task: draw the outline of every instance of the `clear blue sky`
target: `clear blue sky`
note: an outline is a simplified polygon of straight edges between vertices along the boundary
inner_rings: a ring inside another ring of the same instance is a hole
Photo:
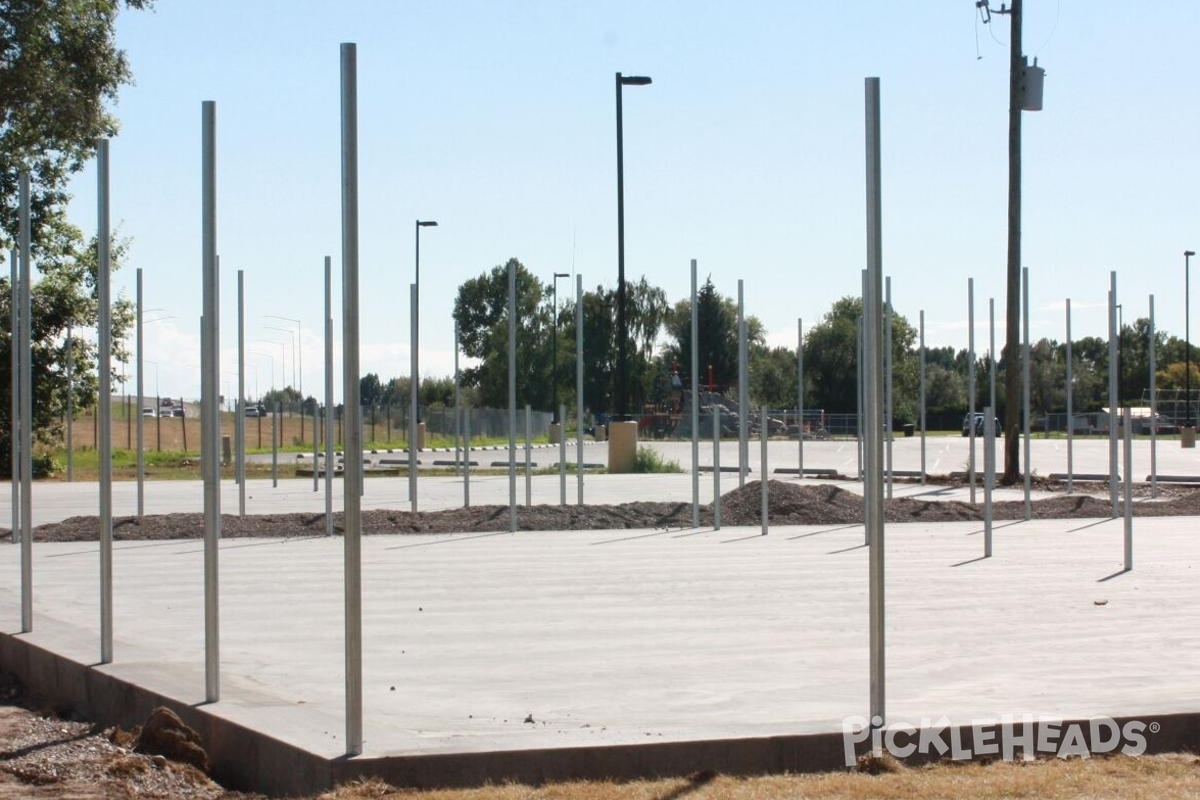
[[[747,310],[765,322],[769,343],[795,347],[797,317],[815,325],[838,297],[857,293],[865,259],[863,78],[878,75],[882,88],[884,271],[892,277],[894,307],[913,322],[926,310],[927,344],[966,347],[967,277],[975,277],[978,348],[986,349],[987,298],[994,297],[1002,321],[1006,249],[1008,19],[980,25],[972,0],[710,3],[293,0],[159,0],[155,12],[123,12],[117,31],[137,80],[119,98],[122,132],[112,145],[112,214],[133,247],[115,288],[133,296],[133,268],[143,267],[147,309],[147,352],[147,391],[188,396],[198,395],[200,288],[200,107],[204,99],[217,102],[218,248],[222,258],[222,388],[235,387],[236,270],[246,271],[248,349],[273,355],[277,383],[291,348],[256,341],[291,341],[274,314],[303,321],[303,389],[314,394],[321,386],[322,261],[329,253],[340,270],[339,131],[339,43],[358,45],[363,372],[407,375],[414,219],[439,220],[422,235],[421,373],[439,377],[453,372],[451,307],[458,284],[514,256],[547,282],[554,271],[582,273],[586,289],[616,283],[614,72],[650,75],[654,84],[625,90],[626,273],[664,287],[672,303],[687,296],[689,258],[729,297],[744,278]],[[1194,202],[1200,176],[1197,62],[1200,28],[1193,3],[1026,0],[1025,51],[1047,70],[1044,111],[1024,114],[1024,263],[1031,268],[1032,336],[1064,338],[1063,300],[1072,297],[1075,336],[1104,335],[1109,270],[1115,268],[1126,321],[1147,314],[1148,294],[1155,293],[1158,328],[1183,336],[1183,249],[1200,249]],[[94,173],[76,181],[73,219],[89,233],[96,225]],[[270,361],[248,358],[248,391],[269,389]],[[340,291],[335,290],[335,328],[340,349]]]

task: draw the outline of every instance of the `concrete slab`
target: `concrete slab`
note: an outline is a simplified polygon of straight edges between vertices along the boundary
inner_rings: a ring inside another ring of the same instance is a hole
[[[868,713],[866,555],[861,527],[801,527],[771,530],[613,531],[434,536],[366,536],[363,541],[365,756],[359,760],[489,754],[496,778],[508,775],[500,755],[539,752],[601,753],[604,748],[718,740],[743,742],[839,730],[844,718]],[[1197,517],[1136,519],[1135,571],[1121,574],[1121,521],[1038,521],[997,526],[994,558],[984,561],[978,524],[951,523],[888,526],[888,722],[945,717],[956,723],[1023,712],[1068,718],[1200,712],[1200,651]],[[343,750],[342,540],[318,538],[299,540],[231,540],[221,543],[222,698],[202,710],[332,763]],[[202,547],[199,541],[117,543],[114,556],[116,661],[92,670],[189,706],[203,701]],[[96,544],[35,544],[35,630],[13,638],[88,666],[99,659]],[[18,548],[0,546],[0,630],[11,636],[19,629]]]

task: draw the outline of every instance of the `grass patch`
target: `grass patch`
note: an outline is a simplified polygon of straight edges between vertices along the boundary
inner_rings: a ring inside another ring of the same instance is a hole
[[[873,774],[849,771],[799,775],[773,775],[741,778],[702,772],[686,777],[648,781],[551,783],[537,786],[509,784],[472,789],[419,791],[395,789],[373,778],[345,785],[319,798],[323,800],[552,800],[654,800],[685,797],[689,800],[773,800],[777,798],[804,798],[808,800],[867,800],[871,798],[980,798],[984,800],[1018,797],[1052,800],[1082,800],[1086,798],[1180,798],[1200,796],[1200,765],[1196,756],[1187,754],[1059,760],[1051,759],[1025,763],[948,763],[925,766],[897,765],[896,770]]]
[[[665,460],[657,451],[640,446],[636,452],[633,473],[680,473],[684,471],[677,460]]]

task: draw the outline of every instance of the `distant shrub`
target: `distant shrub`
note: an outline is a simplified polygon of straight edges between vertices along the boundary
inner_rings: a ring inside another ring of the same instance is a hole
[[[680,473],[684,471],[676,460],[665,460],[657,451],[647,448],[639,448],[635,456],[634,473]]]

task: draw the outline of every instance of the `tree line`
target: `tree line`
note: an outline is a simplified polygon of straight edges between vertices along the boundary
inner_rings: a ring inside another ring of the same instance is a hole
[[[575,404],[575,368],[576,302],[572,296],[553,302],[550,283],[542,283],[519,261],[512,259],[460,285],[453,310],[463,353],[479,361],[462,373],[462,383],[473,390],[475,403],[496,407],[507,406],[507,276],[510,265],[517,271],[517,402],[549,411],[554,394],[570,408]],[[676,386],[690,387],[691,299],[669,303],[664,292],[643,279],[627,285],[630,334],[630,383],[635,409],[666,410]],[[857,404],[858,324],[863,309],[860,297],[842,297],[804,337],[805,407],[852,414]],[[583,294],[583,400],[586,409],[600,413],[612,409],[615,383],[615,288],[599,286]],[[716,291],[710,277],[697,292],[700,385],[724,392],[737,385],[737,303]],[[766,346],[762,322],[748,315],[748,380],[751,405],[782,409],[797,407],[799,377],[796,348]],[[927,416],[945,426],[956,425],[968,408],[969,352],[948,347],[925,348]],[[902,313],[892,312],[892,348],[895,423],[917,421],[920,359],[917,330]],[[1066,410],[1066,344],[1045,337],[1030,344],[1031,412],[1036,416]],[[1108,407],[1108,340],[1089,335],[1072,342],[1073,406],[1080,414]],[[1149,383],[1149,319],[1139,318],[1119,331],[1118,392],[1120,405],[1144,405]],[[1157,387],[1164,392],[1185,389],[1186,342],[1156,330]],[[989,395],[991,354],[976,352],[976,406],[981,409]],[[997,415],[1002,415],[1007,402],[1003,364],[997,368]],[[1200,386],[1200,370],[1192,348],[1192,386]]]

